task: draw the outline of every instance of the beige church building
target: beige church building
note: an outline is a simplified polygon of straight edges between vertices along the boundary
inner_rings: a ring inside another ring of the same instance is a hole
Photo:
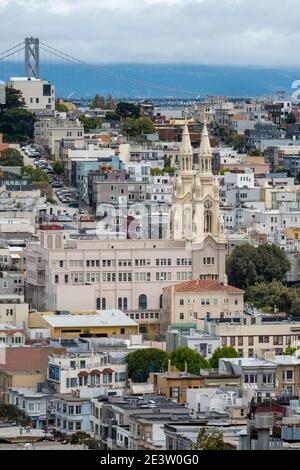
[[[180,150],[180,169],[174,179],[174,199],[170,219],[170,235],[168,240],[139,239],[113,240],[86,239],[82,236],[75,236],[56,226],[43,226],[40,230],[40,242],[27,244],[27,280],[26,297],[32,308],[42,311],[66,311],[118,309],[125,312],[140,325],[140,331],[150,337],[159,336],[163,331],[163,288],[181,282],[191,280],[213,280],[226,283],[225,260],[227,250],[223,223],[219,208],[219,185],[212,173],[212,154],[206,122],[203,129],[200,152],[199,171],[194,170],[192,162],[193,154],[187,125],[185,125]]]

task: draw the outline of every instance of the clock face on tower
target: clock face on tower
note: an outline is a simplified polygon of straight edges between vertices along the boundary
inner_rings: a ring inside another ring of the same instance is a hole
[[[210,209],[212,207],[212,203],[210,201],[206,201],[204,205],[206,209]]]

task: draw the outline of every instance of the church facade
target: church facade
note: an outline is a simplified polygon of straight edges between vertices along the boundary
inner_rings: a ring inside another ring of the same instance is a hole
[[[225,267],[226,245],[223,225],[219,209],[219,187],[211,171],[211,161],[212,157],[207,128],[204,124],[200,152],[200,171],[193,171],[192,150],[187,125],[184,129],[180,152],[181,156],[180,169],[174,179],[174,202],[170,218],[170,235],[168,240],[101,240],[94,238],[75,237],[58,227],[41,227],[40,232],[40,243],[28,243],[27,252],[27,278],[26,299],[32,307],[41,311],[72,311],[100,309],[121,309],[139,323],[141,332],[153,337],[160,332],[162,323],[162,296],[163,288],[183,281],[201,279],[210,279],[226,283]]]

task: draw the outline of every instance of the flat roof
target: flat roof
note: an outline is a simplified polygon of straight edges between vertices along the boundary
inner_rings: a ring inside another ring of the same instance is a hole
[[[96,314],[84,315],[86,314],[70,315],[46,315],[42,317],[54,328],[65,327],[89,327],[122,326],[139,326],[136,322],[130,318],[125,314],[119,310],[104,310],[102,311],[97,311]]]

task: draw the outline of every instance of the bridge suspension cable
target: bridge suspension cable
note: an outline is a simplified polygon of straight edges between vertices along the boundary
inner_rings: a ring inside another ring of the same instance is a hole
[[[9,49],[0,53],[0,56],[5,55],[14,50],[15,49],[19,48],[21,46],[25,47],[25,46],[24,42],[22,42]],[[15,51],[14,53],[18,52],[19,51]]]
[[[24,47],[22,47],[6,55],[2,56],[0,56],[0,61],[2,61],[14,55],[19,52],[24,50],[25,49],[25,45]]]
[[[112,72],[108,70],[101,66],[97,65],[90,64],[74,57],[50,46],[40,41],[40,48],[45,51],[59,58],[64,59],[70,62],[92,70],[99,73],[99,74],[103,74],[117,80],[121,80],[125,81],[141,86],[170,92],[184,94],[188,94],[192,96],[199,96],[199,93],[194,92],[187,90],[169,87],[162,85],[146,82],[123,75],[118,73]]]

